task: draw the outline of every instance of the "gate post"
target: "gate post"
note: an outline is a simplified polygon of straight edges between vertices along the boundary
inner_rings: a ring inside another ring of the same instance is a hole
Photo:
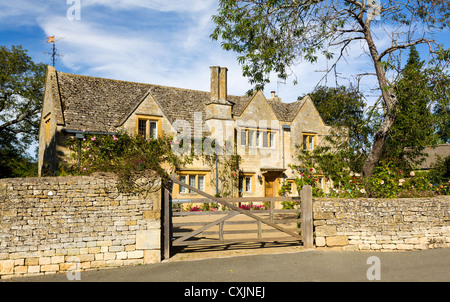
[[[171,211],[170,192],[168,188],[164,187],[163,192],[163,220],[164,232],[163,237],[164,247],[163,245],[164,254],[163,258],[165,259],[169,259],[170,258],[171,238]]]
[[[313,240],[313,219],[312,214],[313,210],[312,205],[312,187],[309,185],[305,185],[302,189],[300,193],[301,197],[301,229],[302,239],[304,247],[309,249],[314,247]]]

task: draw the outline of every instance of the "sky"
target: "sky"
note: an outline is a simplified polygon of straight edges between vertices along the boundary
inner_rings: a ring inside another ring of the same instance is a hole
[[[0,45],[22,45],[35,62],[42,62],[51,66],[51,43],[46,43],[46,37],[55,36],[58,55],[56,65],[58,71],[130,81],[207,91],[210,89],[210,66],[228,67],[228,95],[243,95],[252,87],[242,75],[241,66],[236,62],[237,54],[221,49],[220,41],[212,41],[210,37],[214,27],[211,17],[217,13],[219,0],[13,0],[0,0]],[[298,96],[311,92],[323,76],[323,69],[332,64],[322,59],[315,64],[304,62],[293,67],[298,85],[292,85],[293,77],[282,83],[274,76],[263,93],[269,98],[272,90],[285,102],[295,101]],[[341,76],[345,78],[361,73],[374,70],[367,55],[361,55],[361,46],[357,44],[350,48],[340,66]],[[373,77],[366,82],[368,97],[375,96],[369,92],[375,81]],[[381,46],[391,43],[380,36],[377,42]],[[333,86],[334,78],[326,83]],[[447,32],[444,41],[450,40]],[[344,81],[339,84],[348,84]]]

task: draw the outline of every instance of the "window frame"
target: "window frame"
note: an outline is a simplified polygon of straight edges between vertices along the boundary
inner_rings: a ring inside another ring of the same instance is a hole
[[[254,193],[254,185],[255,174],[251,173],[246,173],[239,175],[238,186],[238,191],[240,194],[247,193]],[[246,189],[249,188],[249,190]]]
[[[44,129],[45,143],[48,144],[50,143],[51,139],[51,113],[49,113],[44,119]]]
[[[191,172],[187,173],[183,173],[179,175],[179,180],[188,185],[192,186],[191,178],[192,179],[194,179],[194,185],[193,187],[200,190],[204,192],[206,191],[206,173],[200,173]],[[195,192],[184,187],[180,185],[179,186],[179,194],[199,194]],[[200,187],[200,183],[199,180],[201,176],[203,179],[203,188]],[[182,177],[185,179],[183,182]]]
[[[139,132],[142,127],[140,127],[140,122],[145,121],[145,131],[144,138],[147,139],[151,139],[153,140],[158,138],[159,135],[160,137],[162,133],[161,124],[161,117],[154,116],[140,115],[136,115],[136,134],[139,135],[143,135]],[[152,138],[151,136],[151,128],[152,130],[151,124],[152,124],[154,123],[156,129]]]
[[[302,150],[305,151],[312,151],[316,148],[317,144],[317,134],[304,132],[303,134],[302,132]],[[311,145],[312,143],[312,147]]]

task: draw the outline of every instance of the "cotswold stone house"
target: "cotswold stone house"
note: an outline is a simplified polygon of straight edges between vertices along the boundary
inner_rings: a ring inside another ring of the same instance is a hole
[[[251,96],[233,96],[227,94],[227,68],[219,67],[211,67],[211,88],[209,92],[122,81],[64,73],[60,72],[49,66],[47,72],[44,98],[39,137],[39,175],[51,174],[57,171],[59,162],[68,155],[69,151],[64,142],[69,137],[75,136],[81,140],[86,133],[105,134],[114,134],[121,128],[131,134],[140,134],[152,139],[163,133],[177,135],[184,131],[202,136],[208,136],[223,142],[233,143],[232,152],[241,156],[239,190],[240,196],[277,196],[280,187],[285,181],[292,184],[292,194],[297,191],[293,182],[295,175],[288,165],[296,163],[298,147],[313,150],[330,133],[330,127],[324,123],[309,97],[290,103],[285,103],[273,93],[269,99],[260,91]],[[193,164],[182,168],[177,173],[181,180],[213,195],[216,189],[212,167],[197,159]],[[175,186],[173,193],[175,197],[185,196],[198,197],[196,194]],[[326,189],[324,178],[319,176],[319,186]]]

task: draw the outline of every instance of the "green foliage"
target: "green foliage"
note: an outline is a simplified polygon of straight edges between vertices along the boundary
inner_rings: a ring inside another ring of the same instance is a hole
[[[427,72],[423,68],[424,62],[420,60],[419,54],[415,47],[411,47],[409,57],[406,66],[402,71],[400,80],[397,81],[395,91],[399,104],[398,114],[393,126],[386,140],[383,155],[383,159],[395,161],[398,167],[404,169],[409,169],[413,168],[414,164],[420,163],[419,158],[423,155],[423,151],[426,146],[434,146],[438,141],[438,137],[435,132],[434,124],[434,118],[430,110],[432,102],[432,90]]]
[[[242,159],[241,155],[228,154],[227,149],[232,145],[230,142],[226,142],[222,148],[222,155],[214,155],[203,154],[201,157],[204,163],[209,166],[211,173],[211,185],[215,188],[220,192],[216,197],[229,197],[234,196],[238,193],[240,166]],[[216,188],[216,182],[216,178],[218,180],[219,188]]]
[[[171,147],[172,137],[164,136],[153,139],[147,140],[141,136],[131,136],[125,133],[120,133],[115,135],[86,134],[84,139],[81,142],[81,149],[79,149],[79,140],[75,138],[69,139],[67,143],[71,151],[72,159],[66,162],[61,167],[61,174],[82,175],[87,175],[97,172],[112,172],[118,175],[119,183],[119,189],[126,192],[144,190],[151,188],[159,181],[160,176],[163,181],[167,181],[170,175],[178,167],[189,162],[193,159],[187,156],[183,157],[174,155]]]
[[[37,170],[35,160],[25,154],[32,143],[37,141],[44,89],[45,71],[45,64],[35,64],[25,50],[20,46],[13,46],[9,48],[0,45],[0,172],[0,177],[14,177],[33,176],[37,175]]]
[[[429,172],[429,176],[430,180],[433,184],[437,184],[446,182],[446,180],[450,180],[450,156],[443,158],[439,157]]]
[[[313,92],[309,94],[315,106],[326,124],[332,126],[330,134],[325,139],[332,148],[323,146],[316,149],[314,152],[317,158],[321,160],[321,165],[333,179],[336,179],[343,165],[348,166],[352,171],[360,173],[363,165],[371,146],[371,138],[374,134],[380,120],[378,113],[374,108],[367,116],[364,112],[366,104],[361,93],[351,87],[340,86],[338,87],[327,87],[321,86],[316,88]]]
[[[378,198],[421,197],[437,195],[450,194],[448,188],[450,185],[450,157],[444,160],[438,161],[433,170],[429,172],[423,171],[404,170],[391,161],[381,161],[374,170],[373,175],[369,178],[362,177],[352,172],[338,154],[327,153],[325,157],[318,153],[310,152],[303,152],[299,159],[300,165],[290,167],[297,173],[296,184],[299,191],[305,185],[311,185],[313,188],[313,196],[318,197],[332,197],[355,198],[363,197]],[[331,179],[330,186],[328,192],[324,192],[317,187],[317,175],[325,175],[325,179]],[[335,162],[340,164],[334,166],[329,164]]]

